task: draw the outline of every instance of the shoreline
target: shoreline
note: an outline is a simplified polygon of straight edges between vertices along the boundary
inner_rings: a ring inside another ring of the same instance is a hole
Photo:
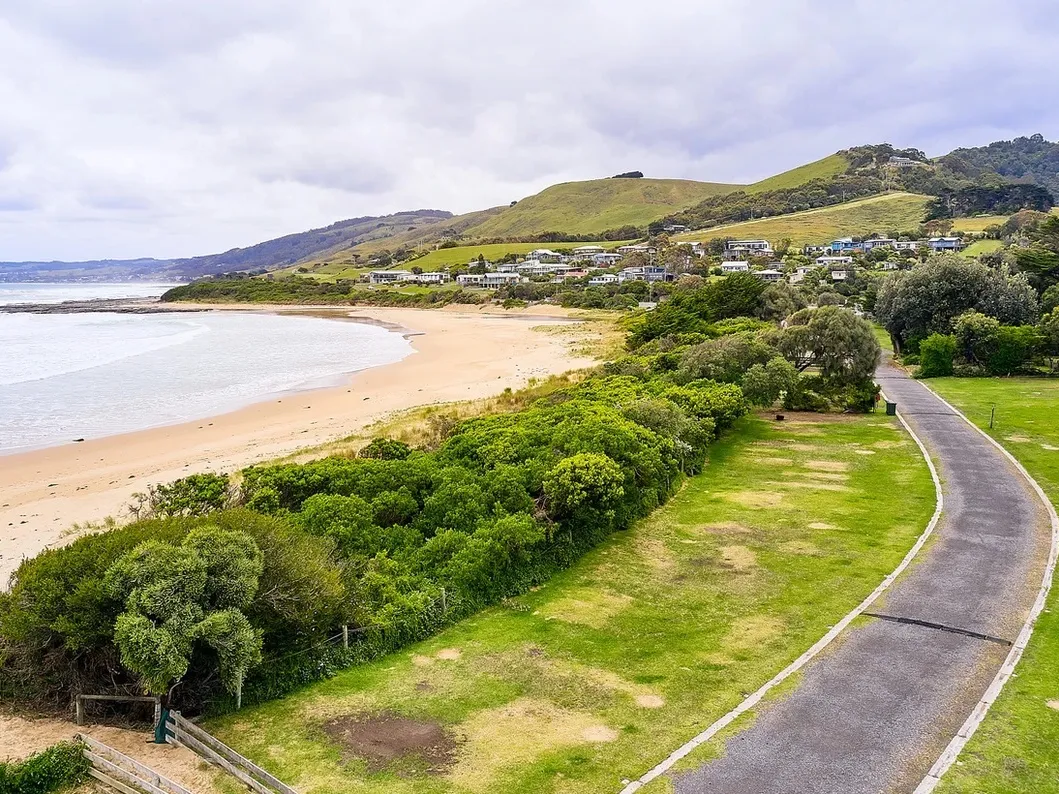
[[[0,456],[0,589],[23,558],[77,537],[71,526],[119,516],[135,492],[194,473],[209,471],[229,472],[352,435],[375,423],[411,408],[483,398],[526,385],[529,380],[594,365],[596,361],[569,350],[572,338],[535,331],[536,326],[576,323],[578,318],[553,306],[520,313],[478,310],[469,306],[450,310],[308,305],[186,304],[176,311],[242,311],[303,314],[381,325],[408,338],[414,352],[396,362],[347,374],[342,385],[275,395],[233,411],[197,420]]]

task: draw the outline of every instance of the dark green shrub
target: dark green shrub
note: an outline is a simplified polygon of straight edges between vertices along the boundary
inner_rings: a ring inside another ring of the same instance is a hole
[[[359,457],[383,460],[405,460],[411,453],[411,448],[406,444],[400,441],[384,438],[375,438],[359,452]]]
[[[53,746],[20,762],[14,763],[0,763],[0,794],[47,794],[77,785],[87,779],[88,763],[84,756],[80,744],[65,742]]]
[[[997,330],[995,344],[987,363],[990,373],[998,375],[1011,375],[1024,370],[1032,360],[1041,341],[1040,334],[1034,326],[1002,326]]]
[[[920,343],[920,365],[919,376],[925,378],[949,376],[953,374],[953,363],[957,350],[957,339],[953,336],[934,333]]]

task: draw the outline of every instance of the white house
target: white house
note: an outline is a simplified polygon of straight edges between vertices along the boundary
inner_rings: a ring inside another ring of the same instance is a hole
[[[620,253],[609,253],[605,252],[595,254],[590,257],[593,264],[598,267],[605,268],[610,267],[621,261],[623,257]]]
[[[486,274],[472,274],[469,273],[457,275],[456,282],[462,286],[479,286],[483,284]]]
[[[564,255],[549,249],[536,249],[527,254],[527,260],[534,260],[547,263],[562,263],[567,259]]]
[[[493,272],[484,274],[482,284],[483,287],[493,288],[520,283],[525,280],[519,273],[507,273]]]
[[[721,270],[723,274],[742,273],[749,272],[750,268],[749,263],[745,261],[732,261],[721,263]]]
[[[675,233],[682,233],[688,231],[688,227],[684,225],[670,223],[666,223],[663,228],[663,231],[670,234]]]
[[[783,280],[783,273],[778,270],[772,269],[765,269],[763,270],[753,272],[755,276],[767,282],[773,282]]]
[[[604,273],[593,277],[589,280],[588,284],[594,286],[600,286],[617,283],[620,281],[619,276],[611,273]]]
[[[588,272],[584,270],[571,269],[558,272],[552,280],[555,283],[562,283],[568,280],[573,280],[583,278],[587,276]]]
[[[768,240],[734,240],[726,242],[726,249],[738,249],[751,251],[762,254],[771,254],[773,251],[771,244]]]
[[[873,238],[871,239],[867,239],[863,241],[864,250],[867,252],[880,247],[893,247],[895,240],[888,238]]]
[[[817,266],[847,265],[852,264],[854,258],[847,256],[821,256],[814,260]]]
[[[832,281],[836,282],[848,280],[849,275],[849,271],[845,270],[834,270],[830,273]]]
[[[604,253],[605,249],[601,246],[594,246],[591,245],[575,247],[572,251],[572,257],[576,259],[590,259],[595,255]]]
[[[556,272],[562,268],[560,264],[544,262],[534,259],[529,259],[516,265],[516,272],[525,275],[545,275]]]
[[[643,253],[650,256],[655,254],[657,249],[646,244],[634,244],[630,245],[620,246],[617,250],[618,253],[624,256],[633,253]]]
[[[916,251],[922,245],[927,245],[926,241],[896,241],[892,244],[894,249],[900,251]]]
[[[815,269],[813,266],[807,266],[803,265],[796,268],[794,273],[790,277],[790,284],[796,284],[804,280],[808,273]]]
[[[382,270],[378,271],[372,271],[368,274],[370,283],[375,284],[390,284],[408,280],[414,276],[411,272],[402,270]]]
[[[937,251],[959,251],[964,247],[961,239],[957,237],[935,237],[929,239],[929,244],[932,250]]]
[[[414,281],[420,284],[442,284],[450,281],[451,277],[447,272],[439,271],[421,273],[417,275],[413,274],[411,278],[406,280]]]
[[[520,263],[510,262],[498,264],[494,268],[496,272],[507,273],[517,272]]]

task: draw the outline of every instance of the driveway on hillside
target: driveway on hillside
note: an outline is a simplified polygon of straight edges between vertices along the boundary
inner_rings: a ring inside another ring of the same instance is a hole
[[[1000,667],[1027,616],[1039,587],[1050,541],[1050,526],[1040,501],[1008,459],[920,383],[887,362],[878,369],[877,379],[928,449],[943,481],[944,511],[934,536],[913,565],[868,612],[934,624],[930,626],[864,616],[802,671],[802,680],[790,696],[757,709],[754,725],[728,740],[723,757],[698,769],[674,776],[675,790],[680,794],[876,794],[913,791],[976,705]]]

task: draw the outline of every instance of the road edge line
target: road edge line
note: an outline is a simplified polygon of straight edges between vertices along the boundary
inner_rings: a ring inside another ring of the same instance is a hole
[[[1051,501],[1040,486],[1023,465],[1001,444],[926,384],[919,381],[926,389],[994,446],[1016,467],[1043,503],[1050,520],[1052,529],[1051,548],[1037,597],[1018,636],[999,671],[956,735],[949,743],[915,790],[913,794],[931,794],[985,719],[988,712],[1010,678],[1031,638],[1036,622],[1044,608],[1051,588],[1059,554],[1059,515]]]
[[[944,499],[941,482],[936,468],[925,445],[898,411],[897,418],[916,443],[929,469],[935,488],[936,508],[924,531],[896,568],[856,607],[831,628],[823,637],[779,673],[746,698],[742,702],[672,753],[667,758],[636,780],[622,788],[620,794],[632,794],[668,771],[679,761],[759,703],[770,690],[801,669],[836,639],[847,627],[879,598],[908,567],[933,533],[943,513]]]

